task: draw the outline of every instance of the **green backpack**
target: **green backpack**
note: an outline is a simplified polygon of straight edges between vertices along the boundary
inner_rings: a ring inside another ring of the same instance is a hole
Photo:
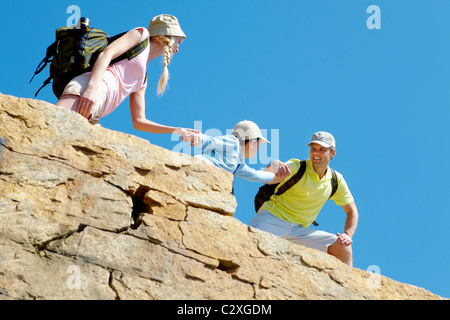
[[[257,213],[264,203],[270,199],[272,195],[281,195],[294,185],[301,179],[305,172],[307,167],[305,159],[300,162],[300,167],[298,171],[289,179],[281,184],[280,188],[275,192],[276,189],[280,183],[270,185],[266,184],[260,187],[255,197],[254,202],[255,210]],[[331,183],[332,189],[329,199],[336,193],[338,186],[338,182],[336,172],[330,168],[332,175]],[[314,226],[319,226],[315,220],[313,223]]]
[[[63,27],[56,30],[56,41],[47,48],[46,57],[39,63],[33,76],[30,81],[38,74],[51,62],[50,67],[50,77],[45,80],[41,88],[35,93],[36,97],[42,88],[43,88],[53,80],[53,91],[56,97],[59,99],[65,87],[73,78],[86,72],[92,71],[95,62],[101,52],[111,43],[126,33],[124,32],[112,37],[102,30],[95,28],[90,28],[88,18],[80,18],[79,27],[75,28]],[[148,38],[110,62],[113,64],[126,58],[130,60],[146,49],[149,40]]]

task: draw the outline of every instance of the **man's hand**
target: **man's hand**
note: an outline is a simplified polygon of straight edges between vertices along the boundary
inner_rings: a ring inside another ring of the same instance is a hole
[[[352,238],[347,233],[343,233],[343,234],[338,233],[336,234],[338,238],[337,237],[337,242],[342,245],[347,246],[352,244]]]

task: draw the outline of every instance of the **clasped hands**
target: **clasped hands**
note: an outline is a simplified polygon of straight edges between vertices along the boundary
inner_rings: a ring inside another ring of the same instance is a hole
[[[178,128],[173,132],[177,134],[178,134],[182,137],[182,141],[184,142],[191,143],[190,146],[193,146],[198,144],[201,143],[201,132],[198,130],[191,129],[185,128]]]
[[[285,180],[291,174],[291,170],[289,165],[278,160],[274,160],[265,170],[271,172],[275,174],[274,178],[270,184],[274,184],[279,183]]]

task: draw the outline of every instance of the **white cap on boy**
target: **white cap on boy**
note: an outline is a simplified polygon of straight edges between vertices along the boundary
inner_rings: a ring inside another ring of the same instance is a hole
[[[233,135],[241,141],[257,139],[258,138],[263,142],[270,143],[267,139],[263,137],[261,132],[258,126],[253,122],[248,120],[244,120],[236,124],[232,132]]]

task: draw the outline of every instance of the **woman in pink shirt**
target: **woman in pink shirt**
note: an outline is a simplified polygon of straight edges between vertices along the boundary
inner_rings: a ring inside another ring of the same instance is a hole
[[[149,61],[163,55],[164,67],[158,86],[158,94],[163,94],[168,80],[168,65],[174,53],[179,51],[179,45],[186,36],[180,26],[176,17],[164,14],[155,17],[151,20],[148,30],[142,27],[133,29],[109,45],[98,57],[91,72],[85,73],[73,79],[66,87],[60,99],[56,104],[70,110],[77,112],[86,118],[93,124],[99,125],[99,119],[113,111],[126,97],[130,96],[130,107],[133,124],[136,129],[152,133],[176,133],[182,136],[183,141],[191,141],[199,136],[200,132],[195,130],[162,125],[146,119],[145,112],[145,91],[147,86],[146,77],[147,68]],[[111,65],[111,61],[143,41],[150,36],[148,47],[131,60],[125,59]]]

